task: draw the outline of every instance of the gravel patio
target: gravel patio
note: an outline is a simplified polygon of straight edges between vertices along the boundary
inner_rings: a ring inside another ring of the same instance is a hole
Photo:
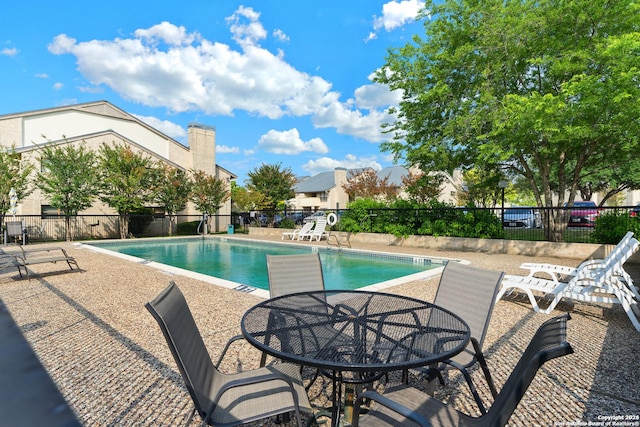
[[[240,318],[247,309],[261,300],[258,296],[218,286],[147,265],[96,252],[86,245],[75,243],[61,243],[70,255],[75,257],[82,271],[70,272],[61,265],[46,264],[34,266],[32,280],[20,279],[15,270],[0,270],[0,304],[5,305],[84,426],[167,426],[182,425],[191,409],[191,402],[157,324],[144,307],[144,303],[153,298],[172,280],[176,280],[186,297],[214,361],[228,338],[239,333]],[[561,303],[553,313],[571,312],[568,339],[576,353],[548,363],[541,369],[509,422],[510,426],[603,425],[614,417],[636,417],[640,415],[640,336],[620,307],[599,304]],[[551,316],[533,312],[525,296],[513,295],[496,303],[484,348],[489,365],[499,390],[539,325]],[[576,266],[581,260],[439,251],[413,248],[369,247],[361,248],[467,260],[474,265],[524,275],[518,267],[522,262],[549,262]],[[472,398],[456,376],[451,374],[446,387],[437,389],[437,397],[470,414],[477,414]],[[239,364],[245,369],[256,368],[261,354],[244,342],[234,348],[222,367],[222,371],[235,372]],[[386,291],[433,301],[438,278],[397,285]],[[319,406],[326,404],[329,384],[320,383],[310,391],[311,402]],[[636,283],[640,283],[640,266],[633,264],[626,267]],[[488,389],[480,387],[481,394],[488,400]],[[272,425],[274,421],[270,420],[256,425]]]

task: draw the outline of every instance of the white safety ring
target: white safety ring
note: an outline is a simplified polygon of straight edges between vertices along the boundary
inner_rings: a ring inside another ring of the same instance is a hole
[[[327,215],[327,221],[328,225],[332,226],[336,224],[337,222],[337,216],[333,213],[331,213]]]

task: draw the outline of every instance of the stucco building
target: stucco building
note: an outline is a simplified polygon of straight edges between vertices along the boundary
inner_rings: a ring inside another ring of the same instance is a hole
[[[333,171],[323,172],[313,176],[301,179],[294,187],[295,198],[289,201],[290,208],[309,211],[343,209],[348,208],[349,197],[343,187],[350,177],[363,171],[365,169],[351,170],[344,168],[337,168]],[[401,166],[390,166],[375,173],[380,180],[387,179],[389,185],[395,187],[397,196],[401,198],[408,197],[404,190],[403,178],[409,174],[409,170]],[[442,172],[444,177],[439,198],[440,202],[455,203],[457,188],[461,186],[461,173],[456,173],[453,177],[446,173]]]
[[[113,144],[126,145],[158,162],[164,163],[183,170],[201,170],[208,174],[229,182],[237,176],[216,164],[216,131],[214,127],[200,124],[189,124],[188,129],[188,146],[184,145],[107,101],[86,103],[10,114],[0,115],[0,146],[7,148],[13,147],[22,156],[22,160],[33,163],[39,170],[38,147],[53,144],[85,144],[88,148],[97,150],[104,144]],[[46,197],[37,189],[18,204],[17,215],[39,215],[44,218],[56,212],[49,204]],[[86,215],[98,215],[115,214],[114,210],[96,199],[92,207],[80,213]],[[218,212],[222,216],[231,214],[231,204],[229,200]],[[199,215],[190,202],[181,215]],[[211,224],[217,229],[226,228],[226,223]]]

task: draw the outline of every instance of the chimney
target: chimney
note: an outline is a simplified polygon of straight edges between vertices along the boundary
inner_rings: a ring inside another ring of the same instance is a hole
[[[210,175],[215,176],[216,170],[216,157],[215,153],[216,145],[216,132],[215,127],[191,122],[188,126],[188,142],[192,157],[192,166],[194,170],[201,170]]]

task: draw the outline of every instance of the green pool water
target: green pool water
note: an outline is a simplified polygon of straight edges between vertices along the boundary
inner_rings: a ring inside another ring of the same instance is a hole
[[[261,289],[268,290],[268,282],[266,262],[266,254],[281,255],[307,253],[313,250],[320,253],[326,289],[356,289],[366,286],[419,273],[443,266],[443,260],[379,253],[329,250],[324,248],[245,241],[236,239],[195,238],[193,239],[163,239],[155,241],[92,243],[93,246],[196,272]]]

